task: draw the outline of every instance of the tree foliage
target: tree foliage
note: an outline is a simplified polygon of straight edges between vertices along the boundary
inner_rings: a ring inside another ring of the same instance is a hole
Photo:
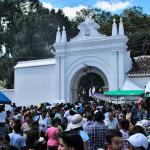
[[[129,37],[128,48],[131,52],[132,56],[136,56],[146,54],[150,54],[149,46],[150,38],[150,30],[149,26],[150,22],[150,16],[143,13],[142,7],[135,7],[124,10],[121,15],[114,14],[114,16],[110,13],[97,8],[92,8],[82,9],[78,11],[75,20],[68,20],[68,17],[65,16],[62,10],[58,10],[57,13],[54,9],[50,10],[43,7],[39,0],[0,0],[0,18],[3,17],[7,22],[7,29],[4,33],[4,28],[2,24],[0,24],[0,45],[5,44],[6,46],[6,54],[4,57],[0,57],[0,64],[1,72],[4,72],[0,76],[0,80],[6,79],[7,85],[6,83],[7,88],[13,88],[13,68],[15,64],[19,61],[49,58],[54,57],[54,51],[53,44],[55,40],[58,25],[62,29],[63,25],[66,27],[67,39],[69,40],[77,35],[79,31],[77,27],[80,23],[84,21],[87,16],[92,18],[96,22],[100,25],[99,33],[110,36],[112,31],[113,18],[115,18],[118,25],[122,16],[125,30],[125,34]],[[8,58],[11,52],[12,58]]]
[[[3,4],[2,10],[6,10],[6,13],[2,16],[5,17],[7,21],[9,21],[6,32],[3,35],[4,42],[6,46],[6,55],[4,60],[1,56],[0,61],[1,69],[10,70],[8,73],[3,76],[0,76],[0,79],[3,80],[6,78],[11,84],[7,84],[7,88],[11,88],[13,84],[13,79],[8,78],[12,76],[13,72],[14,71],[12,71],[15,64],[19,61],[38,59],[42,59],[55,57],[54,56],[54,51],[53,44],[55,41],[57,29],[58,25],[62,30],[63,25],[64,26],[66,27],[66,32],[68,33],[72,33],[72,35],[67,36],[68,40],[73,37],[75,36],[77,30],[76,26],[71,26],[74,24],[67,19],[69,18],[65,16],[62,10],[58,10],[56,13],[54,9],[51,10],[51,11],[43,7],[39,2],[40,1],[32,1],[30,0],[30,9],[27,10],[29,11],[24,11],[22,3],[16,5],[16,2],[2,2]],[[11,8],[14,7],[13,11],[13,15],[9,12],[12,10],[9,10],[10,4],[12,5]],[[5,58],[7,63],[10,63],[10,65],[3,66],[5,65]],[[7,56],[9,56],[10,52],[12,57],[11,59]],[[8,66],[8,68],[7,69],[4,67]]]

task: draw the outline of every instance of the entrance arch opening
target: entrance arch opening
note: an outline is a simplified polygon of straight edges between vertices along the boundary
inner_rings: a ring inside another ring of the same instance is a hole
[[[91,93],[103,93],[107,91],[108,91],[108,81],[105,75],[100,69],[93,66],[88,66],[84,67],[79,70],[78,71],[74,77],[72,81],[72,87],[71,91],[72,95],[72,103],[76,102],[77,101],[89,101],[90,99]]]
[[[103,87],[105,86],[103,79],[98,74],[91,72],[85,75],[86,76],[81,77],[81,80],[79,81],[78,88],[78,97],[79,101],[86,101],[90,100],[90,97],[92,93],[103,93],[104,91]]]

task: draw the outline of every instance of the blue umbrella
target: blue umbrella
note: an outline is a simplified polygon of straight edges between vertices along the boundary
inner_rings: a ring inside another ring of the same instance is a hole
[[[0,91],[0,104],[11,104],[11,100],[7,99],[9,98],[7,97],[2,93]]]

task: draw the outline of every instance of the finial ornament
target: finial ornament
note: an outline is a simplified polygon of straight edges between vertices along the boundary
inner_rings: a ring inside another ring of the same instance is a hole
[[[122,23],[122,18],[120,18],[120,22]]]
[[[61,41],[61,35],[59,25],[57,29],[56,39],[55,43],[60,43]]]
[[[114,18],[113,18],[112,31],[112,36],[117,36],[117,24],[115,23],[116,19]]]
[[[116,23],[116,19],[114,17],[113,19],[113,23]]]
[[[122,20],[122,18],[120,18],[119,29],[119,35],[123,36],[124,34],[124,26]]]
[[[62,43],[67,42],[66,31],[65,30],[65,26],[63,26],[62,37],[61,42],[64,42]]]

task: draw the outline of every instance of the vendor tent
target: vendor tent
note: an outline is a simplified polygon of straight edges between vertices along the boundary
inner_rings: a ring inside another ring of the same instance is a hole
[[[140,95],[145,91],[143,90],[120,90],[120,89],[116,91],[105,92],[104,95],[111,96],[135,96]]]
[[[0,104],[11,104],[11,100],[8,99],[4,94],[0,92]]]

